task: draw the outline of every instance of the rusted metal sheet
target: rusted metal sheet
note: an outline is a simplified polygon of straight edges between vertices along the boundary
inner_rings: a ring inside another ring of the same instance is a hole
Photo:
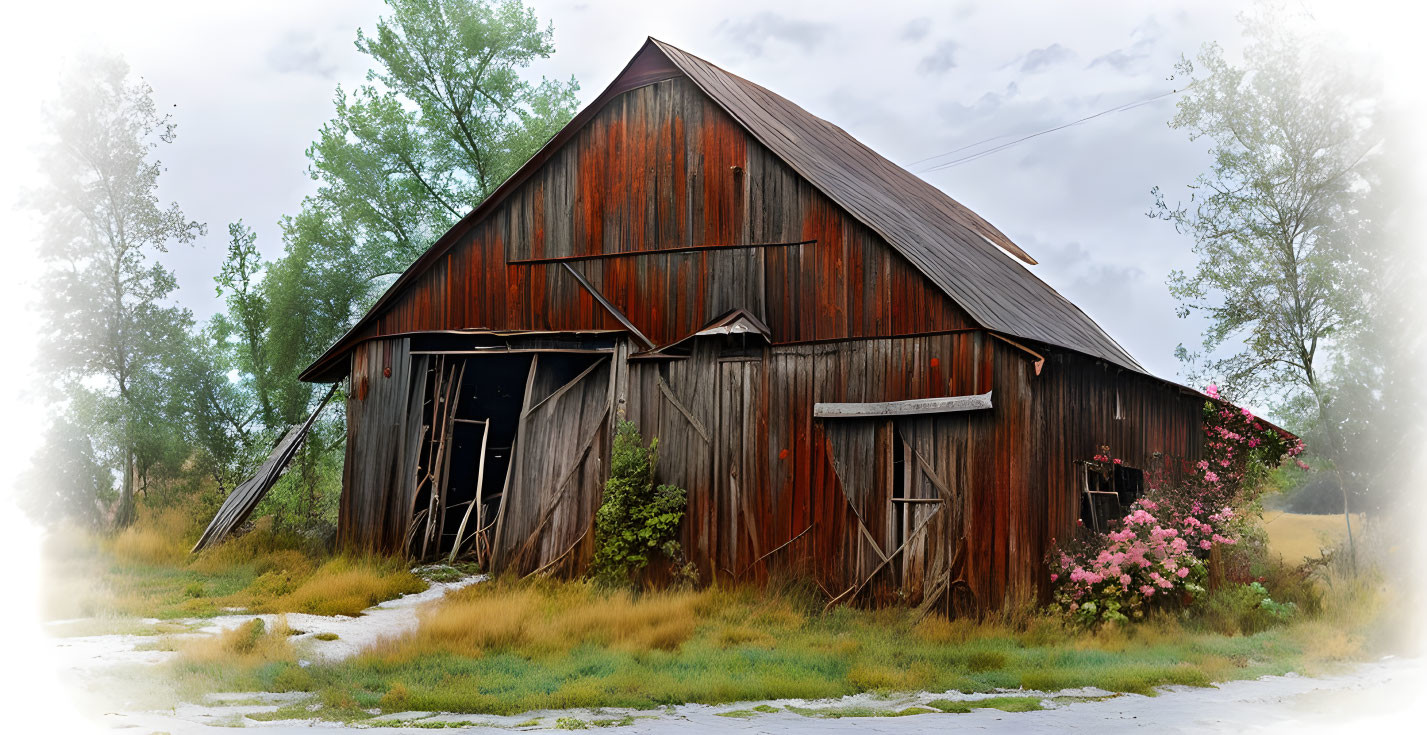
[[[191,551],[196,552],[220,542],[233,530],[244,522],[266,494],[278,480],[296,453],[321,412],[339,386],[335,383],[304,423],[292,426],[275,447],[253,477],[241,484],[230,493]]]

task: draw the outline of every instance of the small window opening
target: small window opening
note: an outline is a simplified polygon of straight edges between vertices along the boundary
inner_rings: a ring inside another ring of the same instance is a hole
[[[1144,495],[1144,470],[1121,464],[1092,460],[1077,462],[1077,478],[1080,489],[1079,519],[1082,526],[1098,533],[1109,532],[1111,524],[1122,519],[1130,506]]]

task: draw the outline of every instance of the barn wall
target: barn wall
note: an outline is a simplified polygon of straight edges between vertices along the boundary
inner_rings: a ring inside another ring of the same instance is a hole
[[[646,436],[660,438],[659,480],[686,488],[689,500],[682,544],[704,580],[757,580],[780,568],[809,574],[836,595],[878,570],[867,596],[884,600],[920,595],[920,583],[902,584],[899,564],[876,568],[891,549],[887,514],[886,421],[865,419],[822,421],[811,417],[814,403],[900,400],[986,392],[998,380],[990,338],[980,331],[936,335],[769,347],[725,357],[714,340],[698,340],[689,360],[631,362],[628,414]],[[1020,477],[997,469],[993,443],[1005,428],[993,410],[917,420],[925,425],[914,439],[954,496],[925,533],[937,539],[914,560],[922,566],[951,563],[944,549],[957,545],[983,515],[1000,513],[989,500],[1009,492]],[[1008,553],[1006,522],[974,532],[983,558]],[[1000,595],[1004,582],[966,572],[981,593]],[[921,492],[935,492],[925,480]]]
[[[412,375],[426,372],[425,357],[410,355],[410,339],[392,338],[369,341],[356,346],[352,353],[347,396],[347,437],[343,476],[343,492],[339,504],[338,543],[347,548],[400,554],[415,497],[416,453],[420,440],[420,408],[424,399],[424,380],[412,381]]]
[[[803,242],[799,245],[580,261],[571,263],[658,345],[681,339],[729,308],[744,307],[768,323],[775,342],[917,333],[972,326],[963,312],[872,232],[849,217],[753,139],[687,79],[676,77],[620,94],[431,268],[398,296],[364,336],[449,328],[554,329],[621,328],[559,264],[508,265],[518,260],[689,247]]]
[[[568,261],[659,346],[681,339],[731,308],[745,308],[768,324],[771,344],[726,352],[715,340],[698,340],[689,359],[614,361],[571,401],[551,404],[530,422],[510,527],[497,535],[504,561],[526,572],[558,560],[568,571],[580,568],[590,553],[588,529],[607,457],[610,420],[623,411],[661,445],[660,478],[690,491],[683,546],[705,581],[758,580],[782,568],[809,575],[830,594],[888,603],[944,595],[953,611],[994,608],[1046,594],[1043,559],[1051,540],[1070,534],[1078,511],[1073,461],[1090,458],[1104,444],[1130,464],[1151,471],[1199,459],[1199,401],[1164,383],[1073,353],[1037,346],[1047,357],[1039,376],[1028,354],[983,332],[897,253],[793,173],[685,79],[676,77],[620,94],[400,295],[360,337],[467,328],[522,330],[618,329],[622,327],[557,263],[520,264],[515,261],[704,246],[756,245],[760,247]],[[349,438],[340,534],[374,548],[399,547],[400,506],[409,503],[396,463],[401,450],[384,431],[416,396],[399,396],[381,383],[384,361],[403,347],[390,337],[359,343],[351,358],[353,389],[365,380],[369,397],[349,406]],[[994,390],[993,410],[910,419],[815,421],[811,410],[816,402],[883,401],[979,393]],[[907,498],[943,501],[906,511],[907,537],[891,504],[892,482],[900,476]],[[560,465],[534,462],[542,456],[561,456]],[[897,470],[893,455],[916,457]]]
[[[1073,530],[1079,511],[1074,462],[1098,455],[1102,446],[1108,446],[1111,456],[1121,458],[1126,464],[1146,471],[1146,480],[1175,483],[1185,478],[1186,468],[1202,458],[1203,398],[1173,385],[1072,352],[1047,352],[1047,363],[1037,380],[1031,407],[1037,438],[1034,465],[1040,469],[1051,502],[1046,536],[1065,539]]]
[[[690,500],[681,543],[704,580],[758,580],[779,569],[811,575],[831,596],[856,588],[859,601],[916,603],[935,595],[955,613],[1040,600],[1048,592],[1044,561],[1054,538],[1065,538],[1074,527],[1078,504],[1073,461],[1092,457],[1100,444],[1110,444],[1127,463],[1147,469],[1166,458],[1198,460],[1198,403],[1155,381],[1110,369],[1077,354],[1051,354],[1039,376],[1028,354],[978,331],[938,335],[768,347],[727,357],[713,340],[699,340],[689,360],[632,362],[629,418],[660,442],[659,479],[686,488]],[[812,419],[812,406],[819,402],[900,400],[986,392],[993,391],[992,410],[890,419]],[[917,458],[905,496],[942,503],[908,505],[911,534],[901,555],[892,500],[894,443],[910,444]],[[1121,418],[1115,419],[1115,390],[1121,397]]]

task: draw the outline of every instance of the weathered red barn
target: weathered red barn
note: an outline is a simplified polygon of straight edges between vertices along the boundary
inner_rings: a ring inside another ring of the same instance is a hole
[[[756,580],[776,571],[804,575],[841,600],[936,602],[955,610],[994,608],[1044,594],[1048,581],[1042,560],[1053,540],[1138,491],[1142,470],[1176,469],[1199,458],[1203,396],[1151,375],[1094,322],[1027,269],[1034,261],[991,224],[931,186],[785,98],[652,38],[607,89],[496,192],[437,241],[345,336],[303,373],[310,382],[346,382],[348,435],[339,538],[347,546],[422,557],[473,553],[496,569],[578,571],[588,560],[614,424],[622,415],[660,442],[659,479],[689,492],[682,546],[704,581]],[[1104,446],[1126,463],[1114,474],[1090,461]]]

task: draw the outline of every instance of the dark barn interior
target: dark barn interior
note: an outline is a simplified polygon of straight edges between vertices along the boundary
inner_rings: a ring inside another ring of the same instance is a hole
[[[593,528],[617,420],[627,419],[660,444],[659,479],[688,491],[681,545],[704,582],[758,582],[775,573],[804,577],[839,602],[939,605],[952,614],[988,610],[1045,597],[1049,581],[1042,562],[1052,543],[1129,505],[1154,477],[1170,480],[1199,458],[1204,395],[1149,374],[1091,319],[1030,272],[1035,260],[972,211],[781,96],[651,38],[614,82],[531,160],[419,258],[358,323],[303,374],[305,380],[345,386],[348,436],[338,541],[348,547],[425,559],[467,557],[497,571],[579,574],[593,554]],[[1106,451],[1123,461],[1112,469],[1094,458]]]

